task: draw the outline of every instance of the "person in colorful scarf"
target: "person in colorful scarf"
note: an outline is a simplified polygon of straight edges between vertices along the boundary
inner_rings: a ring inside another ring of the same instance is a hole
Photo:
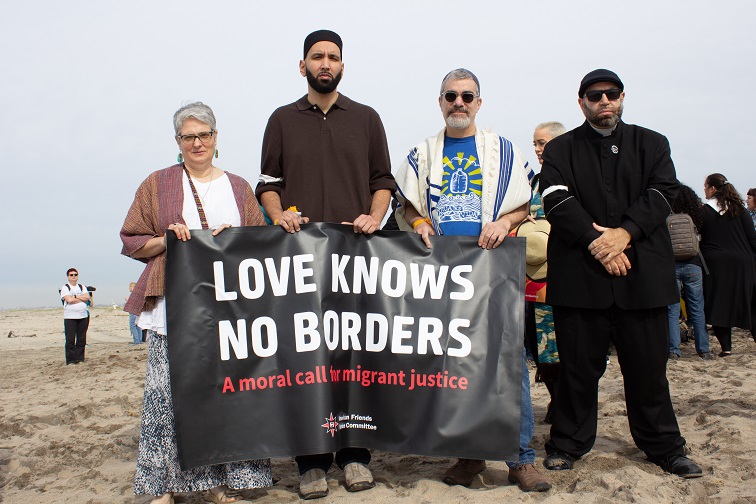
[[[133,493],[156,495],[150,504],[174,504],[173,493],[203,491],[205,500],[216,504],[236,502],[243,499],[237,490],[265,487],[273,485],[269,458],[205,466],[183,470],[179,466],[168,357],[166,301],[165,292],[166,235],[173,232],[180,241],[190,241],[192,230],[213,229],[213,237],[231,226],[262,226],[265,222],[251,187],[246,180],[214,166],[213,159],[218,157],[216,120],[211,108],[200,102],[186,104],[174,114],[175,140],[180,150],[178,164],[152,173],[138,188],[120,233],[123,244],[122,254],[145,263],[145,268],[124,307],[125,311],[138,316],[137,327],[147,330],[148,354],[143,409]]]
[[[554,398],[558,381],[559,363],[553,319],[553,308],[545,302],[547,285],[546,278],[534,278],[529,275],[526,279],[526,307],[526,329],[531,326],[531,332],[535,332],[535,346],[533,355],[537,369],[535,381],[545,383],[551,398],[544,421],[550,424],[553,413]],[[542,123],[536,126],[533,136],[533,145],[539,164],[543,164],[542,155],[545,147],[551,140],[567,131],[564,125],[559,122],[552,121]],[[531,180],[531,186],[533,190],[533,196],[530,207],[530,216],[533,223],[538,219],[545,219],[539,185],[540,174],[535,174]]]

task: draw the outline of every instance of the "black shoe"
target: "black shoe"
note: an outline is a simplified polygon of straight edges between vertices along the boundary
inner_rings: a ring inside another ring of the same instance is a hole
[[[544,467],[548,470],[571,470],[576,459],[567,453],[557,451],[551,454],[547,455],[543,462]]]
[[[693,461],[682,455],[672,455],[656,459],[648,458],[651,462],[657,465],[667,472],[687,479],[701,477],[703,474],[701,468]]]
[[[719,353],[719,357],[727,357],[731,355],[733,353],[730,351],[722,351]]]

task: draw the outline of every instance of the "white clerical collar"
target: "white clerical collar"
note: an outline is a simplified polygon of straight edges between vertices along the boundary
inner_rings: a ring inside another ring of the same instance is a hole
[[[611,128],[600,128],[596,126],[589,122],[589,124],[594,130],[600,134],[605,137],[610,136],[614,130],[615,130],[617,125],[615,123],[615,126]]]

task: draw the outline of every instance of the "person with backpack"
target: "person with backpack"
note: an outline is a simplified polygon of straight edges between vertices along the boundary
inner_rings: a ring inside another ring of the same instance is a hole
[[[704,276],[702,258],[699,251],[697,230],[701,229],[703,220],[703,203],[696,193],[688,186],[681,184],[677,197],[671,207],[673,213],[667,220],[675,254],[675,268],[678,287],[685,302],[688,319],[693,326],[695,345],[698,356],[705,360],[711,360],[712,356],[710,352],[709,339],[705,324],[703,280]],[[669,360],[678,359],[681,355],[680,346],[681,338],[679,316],[680,318],[680,302],[668,305],[669,331]],[[677,217],[686,217],[678,220]]]
[[[86,337],[89,321],[88,305],[90,300],[90,296],[85,287],[78,283],[78,272],[74,267],[67,270],[68,282],[61,287],[60,294],[64,308],[65,352],[66,364],[79,364],[85,360]]]
[[[744,206],[743,199],[725,176],[719,173],[708,175],[704,184],[704,194],[708,200],[715,200],[716,208],[706,205],[703,209],[703,224],[701,230],[701,249],[711,274],[704,277],[704,293],[706,321],[713,326],[714,333],[721,345],[720,357],[730,356],[732,352],[731,331],[732,327],[738,327],[750,330],[755,341],[754,325],[756,319],[756,233],[751,219]]]

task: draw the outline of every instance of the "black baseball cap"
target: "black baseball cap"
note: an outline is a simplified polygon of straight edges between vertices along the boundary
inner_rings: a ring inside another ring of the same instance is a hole
[[[606,69],[596,69],[585,75],[580,84],[578,93],[578,97],[582,98],[587,88],[593,84],[600,82],[611,82],[617,85],[620,90],[624,92],[624,85],[616,73]]]

